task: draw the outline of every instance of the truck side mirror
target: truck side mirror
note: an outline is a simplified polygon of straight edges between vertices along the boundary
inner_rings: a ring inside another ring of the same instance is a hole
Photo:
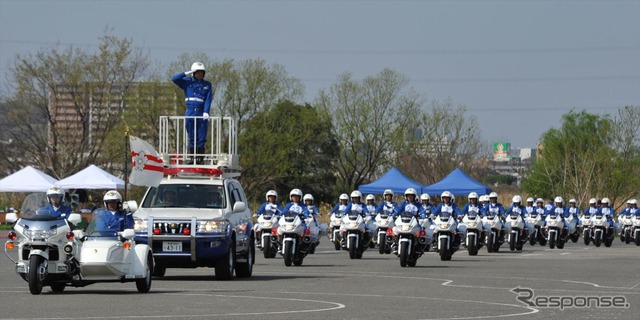
[[[243,202],[236,202],[233,207],[233,212],[235,213],[242,212],[246,210],[246,204]]]

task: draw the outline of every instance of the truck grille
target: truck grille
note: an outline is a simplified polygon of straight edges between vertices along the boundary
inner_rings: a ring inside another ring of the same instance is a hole
[[[154,222],[154,229],[160,229],[160,235],[169,235],[178,234],[185,235],[185,230],[190,230],[186,233],[188,234],[192,231],[191,222]]]

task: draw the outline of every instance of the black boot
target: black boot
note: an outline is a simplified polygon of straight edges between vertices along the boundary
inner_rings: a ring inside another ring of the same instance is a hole
[[[185,159],[185,163],[188,164],[194,164],[194,159],[193,155],[194,151],[194,148],[190,147],[188,150],[188,154],[189,154]]]
[[[205,149],[206,151],[205,147],[199,147],[197,148],[197,152],[198,156],[196,158],[196,163],[200,165],[204,164],[204,159]]]

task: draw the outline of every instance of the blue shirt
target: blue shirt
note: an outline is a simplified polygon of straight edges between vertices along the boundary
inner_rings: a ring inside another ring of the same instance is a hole
[[[596,214],[601,214],[609,219],[610,219],[615,215],[615,211],[613,208],[609,207],[600,207],[597,212]]]
[[[467,203],[463,208],[461,211],[461,214],[465,214],[469,215],[470,213],[474,213],[478,215],[481,215],[482,210],[482,206],[479,204],[475,204],[475,205],[471,203]]]
[[[343,204],[339,202],[339,203],[334,206],[334,208],[328,213],[331,214],[335,213],[344,214],[345,212],[345,210],[347,206],[347,204],[343,205]]]
[[[310,214],[306,206],[306,205],[299,203],[289,202],[284,208],[282,211],[283,213],[289,211],[297,213],[297,214],[305,217],[306,218],[310,217]]]
[[[60,218],[68,219],[68,218],[71,213],[71,209],[70,207],[63,204],[63,205],[57,208],[57,209],[52,206],[54,205],[48,204],[50,205],[46,205],[43,207],[39,209],[42,210],[48,210],[53,217]]]
[[[185,95],[187,108],[201,108],[204,113],[209,113],[212,101],[212,84],[208,81],[204,80],[198,80],[193,77],[187,77],[183,71],[173,76],[172,81],[183,90]]]
[[[277,204],[273,204],[267,201],[268,202],[264,202],[256,212],[257,215],[260,215],[266,213],[264,212],[275,211],[275,215],[279,215],[283,212],[281,207]]]
[[[106,209],[102,209],[97,213],[96,227],[96,231],[102,232],[109,231],[115,231],[113,232],[122,231],[125,229],[129,229],[134,227],[134,223],[133,218],[131,214],[126,214],[126,212],[122,210],[112,212]]]
[[[432,213],[434,209],[434,208],[433,204],[429,203],[427,204],[421,204],[421,206],[419,209],[419,213],[421,217],[421,218],[425,218],[429,217]]]
[[[397,211],[396,215],[404,212],[408,212],[413,214],[417,217],[419,215],[419,211],[422,204],[421,203],[416,201],[414,202],[409,202],[405,200],[405,201],[400,204]]]
[[[364,216],[365,215],[369,213],[369,212],[366,205],[363,203],[358,203],[350,202],[345,209],[345,213],[349,213],[353,211],[357,212]]]
[[[442,203],[440,203],[437,208],[433,211],[434,216],[439,216],[443,214],[447,213],[451,215],[451,217],[456,218],[460,213],[457,204],[453,203],[448,204]]]
[[[396,215],[398,212],[398,205],[396,202],[392,201],[388,202],[386,201],[382,201],[378,206],[376,209],[376,212],[383,213],[390,215]]]
[[[524,219],[524,216],[526,212],[526,209],[523,205],[517,206],[513,204],[512,204],[509,209],[508,208],[504,215],[509,215],[514,212],[517,213]]]
[[[506,212],[502,204],[498,203],[488,203],[483,209],[482,214],[486,216],[491,216],[500,215],[498,216],[504,217]]]

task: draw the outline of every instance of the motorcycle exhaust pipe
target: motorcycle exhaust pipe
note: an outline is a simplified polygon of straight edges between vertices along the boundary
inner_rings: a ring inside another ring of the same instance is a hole
[[[418,243],[422,245],[428,244],[427,243],[427,238],[425,237],[419,237],[418,239]]]
[[[271,241],[275,242],[276,240],[277,242],[277,236],[272,234],[270,237]]]
[[[303,243],[311,243],[311,237],[309,236],[304,236],[302,239]]]
[[[71,254],[73,251],[73,246],[69,244],[68,244],[63,247],[63,251],[68,254]]]

